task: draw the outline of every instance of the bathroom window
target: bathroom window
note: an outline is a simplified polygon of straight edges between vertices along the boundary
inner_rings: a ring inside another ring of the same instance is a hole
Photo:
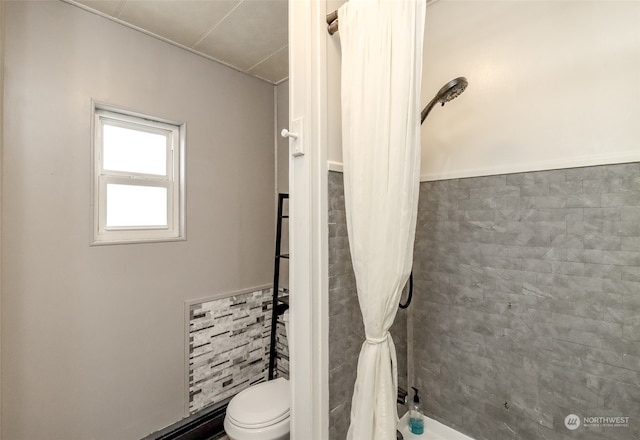
[[[184,239],[184,149],[185,125],[104,106],[94,105],[93,184],[93,244],[133,243]]]

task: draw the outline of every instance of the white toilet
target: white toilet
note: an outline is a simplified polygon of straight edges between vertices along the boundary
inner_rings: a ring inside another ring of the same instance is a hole
[[[231,440],[289,440],[290,426],[290,389],[288,380],[281,378],[255,385],[237,394],[228,405],[224,422],[224,428],[227,435]],[[282,316],[284,321],[288,341],[288,309]]]
[[[224,425],[225,432],[231,440],[288,440],[290,429],[290,404],[289,381],[282,378],[273,380],[253,386],[237,394],[228,405]]]

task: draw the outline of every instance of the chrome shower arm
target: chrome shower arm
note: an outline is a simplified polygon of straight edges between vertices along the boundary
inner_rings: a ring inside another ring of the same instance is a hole
[[[422,125],[430,112],[435,105],[438,101],[437,96],[431,100],[425,107],[422,111],[421,114],[421,125]]]

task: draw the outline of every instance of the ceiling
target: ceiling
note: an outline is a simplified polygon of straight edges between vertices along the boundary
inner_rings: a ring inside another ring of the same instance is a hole
[[[277,84],[288,77],[288,0],[64,0],[98,12],[125,24],[138,28],[233,68],[272,83]]]

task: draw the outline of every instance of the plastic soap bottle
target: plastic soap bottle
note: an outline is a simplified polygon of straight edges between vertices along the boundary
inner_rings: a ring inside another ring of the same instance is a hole
[[[409,423],[410,433],[420,435],[424,433],[424,423],[423,414],[420,405],[420,401],[418,393],[420,391],[416,388],[412,387],[415,393],[413,399],[413,403],[409,412]]]

